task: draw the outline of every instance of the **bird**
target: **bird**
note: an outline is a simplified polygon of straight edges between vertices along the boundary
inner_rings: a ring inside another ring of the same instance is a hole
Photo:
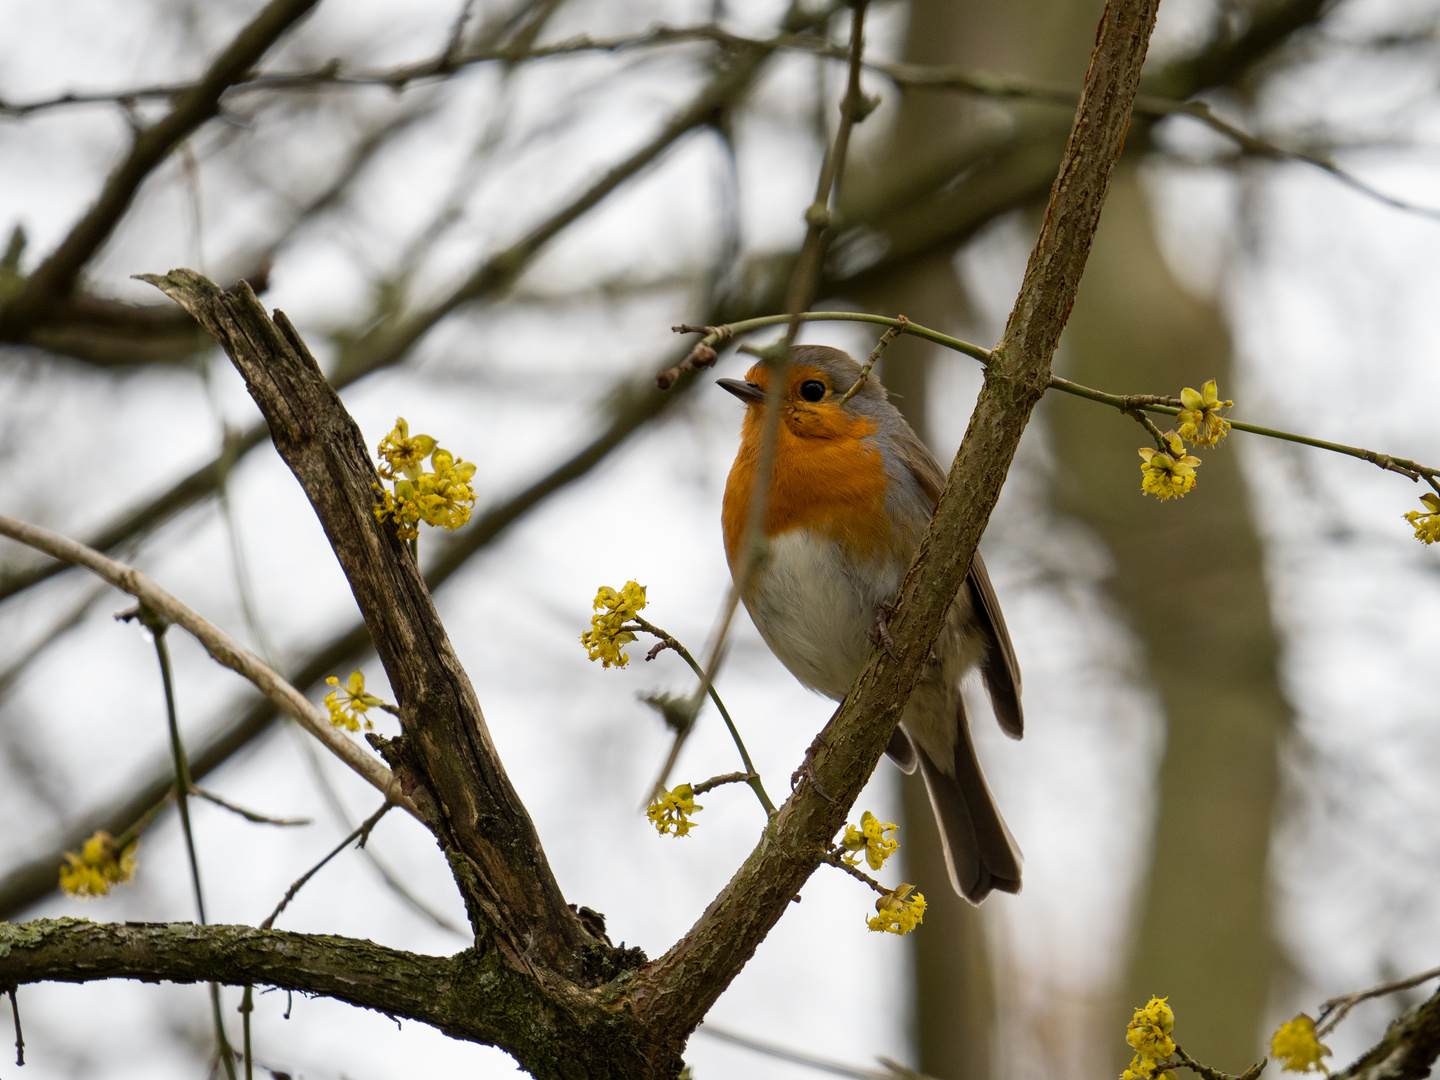
[[[743,378],[716,381],[746,405],[740,444],[723,493],[722,520],[726,559],[752,621],[773,653],[805,687],[840,702],[866,665],[872,642],[888,639],[883,621],[930,520],[946,476],[872,373],[846,402],[841,400],[862,376],[862,366],[840,349],[817,345],[793,346],[787,367],[764,527],[766,553],[745,582],[742,550],[763,443],[765,399],[774,370],[762,361]],[[904,772],[922,775],[938,825],[951,884],[958,894],[977,905],[993,890],[1015,893],[1021,889],[1022,855],[980,770],[960,689],[962,677],[978,668],[1002,731],[1019,740],[1024,730],[1019,666],[989,575],[978,551],[886,751]]]

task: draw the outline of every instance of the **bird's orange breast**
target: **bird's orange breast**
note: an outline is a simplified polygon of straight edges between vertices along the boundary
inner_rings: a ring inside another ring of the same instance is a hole
[[[868,437],[877,430],[873,421],[863,416],[824,416],[821,424],[803,413],[793,413],[787,403],[777,436],[773,479],[765,522],[765,533],[769,538],[796,529],[812,530],[839,542],[847,553],[860,560],[869,559],[890,541],[892,535],[885,512],[887,480],[881,453]],[[725,547],[733,571],[738,564],[742,539],[749,515],[763,436],[763,408],[754,405],[747,409],[740,448],[727,480],[722,512]]]

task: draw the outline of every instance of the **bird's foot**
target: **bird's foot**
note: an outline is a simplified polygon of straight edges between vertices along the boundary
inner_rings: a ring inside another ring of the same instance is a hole
[[[807,750],[801,766],[792,773],[791,780],[791,789],[794,790],[802,780],[808,780],[816,792],[826,801],[831,803],[835,801],[825,790],[816,777],[814,770],[814,757],[822,744],[822,733],[818,733]]]
[[[872,644],[883,644],[888,654],[894,658],[893,641],[888,629],[888,618],[895,612],[895,607],[892,603],[884,602],[877,607],[874,624],[867,634]]]

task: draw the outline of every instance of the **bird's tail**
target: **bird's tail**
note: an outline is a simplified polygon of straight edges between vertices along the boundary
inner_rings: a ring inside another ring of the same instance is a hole
[[[994,889],[1012,893],[1020,892],[1022,856],[1000,814],[982,774],[969,733],[968,724],[962,716],[949,769],[932,759],[923,747],[917,747],[919,762],[940,832],[951,882],[957,893],[977,905]]]

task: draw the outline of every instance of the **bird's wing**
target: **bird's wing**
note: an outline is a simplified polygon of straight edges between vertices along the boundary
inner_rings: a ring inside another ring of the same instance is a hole
[[[976,620],[990,647],[982,664],[982,673],[999,725],[1006,734],[1017,739],[1023,736],[1023,709],[1020,702],[1021,680],[1017,658],[995,593],[982,557],[976,550],[967,579],[972,595]],[[899,457],[919,483],[933,506],[945,481],[945,477],[938,463],[907,424],[891,433]]]

